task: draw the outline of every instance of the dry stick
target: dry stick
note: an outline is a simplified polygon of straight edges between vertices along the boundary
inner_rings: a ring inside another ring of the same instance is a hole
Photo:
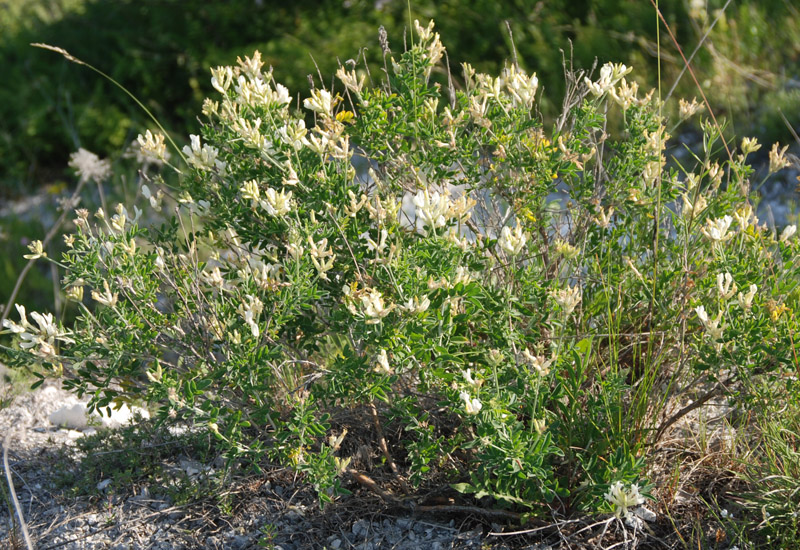
[[[444,513],[452,513],[473,514],[491,518],[503,519],[518,522],[523,520],[532,521],[531,519],[525,518],[520,514],[503,510],[484,509],[476,506],[458,505],[414,505],[413,503],[404,501],[381,487],[367,475],[349,467],[346,472],[352,477],[361,485],[377,495],[383,500],[388,503],[399,506],[406,510],[413,512]]]
[[[74,192],[67,203],[65,203],[64,210],[46,235],[41,243],[44,250],[57,232],[67,216],[69,209],[74,203],[87,180],[81,178]],[[24,280],[36,260],[31,258],[22,270],[9,297],[8,301],[0,314],[0,327],[2,327],[3,323],[8,317],[11,307],[14,302]]]
[[[3,463],[8,486],[14,507],[18,516],[23,537],[27,546],[28,550],[33,550],[33,545],[32,545],[25,521],[23,512],[17,497],[8,460],[8,449],[12,434],[10,431],[6,436],[3,443]]]
[[[721,139],[730,160],[733,160],[732,153],[724,136],[721,128],[701,86],[689,62],[685,56],[681,47],[673,33],[671,28],[664,17],[654,0],[650,0],[660,19],[664,25],[678,51],[698,90],[707,108]]]
[[[399,470],[390,453],[384,436],[375,404],[371,401],[370,405],[370,409],[377,434],[380,448],[385,457],[388,464],[395,475],[400,479],[400,475]],[[407,489],[404,482],[403,484],[405,490]]]
[[[733,377],[727,379],[724,383],[719,382],[710,390],[698,399],[678,411],[660,426],[653,441],[657,442],[667,429],[676,422],[690,412],[702,406],[712,398],[720,393],[720,391],[732,381]]]

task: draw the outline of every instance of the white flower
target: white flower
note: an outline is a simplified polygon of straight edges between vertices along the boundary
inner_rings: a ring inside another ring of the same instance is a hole
[[[721,273],[716,276],[717,287],[719,295],[723,300],[727,300],[733,296],[737,292],[737,287],[730,273]]]
[[[118,293],[111,293],[107,280],[103,282],[104,288],[104,292],[100,293],[94,289],[91,294],[93,299],[98,302],[109,307],[113,307],[117,304],[118,298]]]
[[[282,141],[290,146],[298,152],[307,142],[305,138],[307,131],[304,120],[300,119],[298,120],[291,121],[277,130],[278,135]]]
[[[77,152],[70,154],[69,166],[74,169],[82,181],[94,180],[97,183],[101,183],[110,177],[111,173],[111,162],[107,159],[101,160],[97,155],[83,148],[79,148]]]
[[[685,99],[681,98],[679,101],[679,115],[681,120],[687,119],[691,117],[698,112],[703,110],[705,107],[697,102],[696,98],[693,98],[691,102],[686,101]]]
[[[521,226],[517,225],[513,230],[507,226],[502,229],[498,244],[503,251],[512,256],[519,254],[525,245],[528,239],[527,235],[523,230]]]
[[[363,87],[366,78],[366,74],[362,74],[361,78],[359,79],[354,71],[347,71],[342,65],[335,74],[349,90],[355,93],[360,93]]]
[[[614,212],[614,207],[612,206],[607,209],[601,208],[598,216],[594,218],[594,221],[602,228],[606,229],[609,225]]]
[[[685,219],[694,217],[705,209],[707,205],[707,202],[703,194],[698,194],[694,204],[691,203],[686,193],[682,194],[683,206],[682,213]]]
[[[67,297],[71,300],[77,302],[82,302],[84,294],[84,287],[76,282],[77,283],[67,288],[66,293]]]
[[[464,378],[467,383],[472,386],[479,386],[479,381],[473,378],[471,373],[471,369],[467,369],[464,373]]]
[[[745,137],[742,141],[741,146],[741,150],[744,155],[758,151],[761,147],[756,138]]]
[[[115,207],[115,214],[111,218],[110,225],[115,231],[119,233],[124,233],[125,229],[127,223],[128,215],[127,211],[121,203]]]
[[[359,200],[355,195],[352,190],[348,190],[349,205],[345,206],[345,213],[350,217],[355,217],[357,213],[361,210],[368,200],[367,195],[362,193]]]
[[[530,366],[541,376],[546,376],[550,371],[550,367],[554,359],[547,359],[543,356],[534,356],[526,349],[524,349],[522,354],[525,361]]]
[[[623,516],[628,517],[630,514],[629,508],[643,504],[645,500],[643,496],[639,493],[639,486],[633,483],[628,489],[624,489],[622,482],[618,481],[611,485],[608,492],[604,495],[606,500],[614,506],[614,512],[617,517]]]
[[[251,333],[254,338],[258,338],[260,334],[260,330],[257,321],[259,316],[263,310],[263,304],[257,296],[247,295],[244,303],[240,304],[237,311],[241,315],[251,331]]]
[[[260,197],[260,191],[258,183],[256,180],[249,180],[244,182],[244,183],[240,189],[241,194],[244,199],[252,201],[254,206],[259,203]]]
[[[738,302],[741,307],[745,310],[749,310],[752,306],[753,299],[757,291],[757,286],[754,284],[750,284],[749,291],[745,294],[739,293],[737,297]]]
[[[361,297],[362,309],[364,315],[367,319],[366,324],[377,324],[392,311],[395,305],[385,306],[382,295],[378,290],[373,289]]]
[[[206,144],[201,144],[199,135],[190,135],[191,146],[183,146],[183,152],[187,158],[187,162],[192,166],[200,170],[211,170],[216,168],[220,173],[225,171],[226,163],[216,159],[219,152],[217,148]]]
[[[251,78],[261,78],[261,70],[264,64],[264,63],[261,59],[261,51],[255,50],[252,57],[245,56],[244,60],[237,56],[237,62],[242,72]]]
[[[159,189],[155,195],[153,195],[148,186],[143,184],[141,188],[142,194],[149,202],[151,206],[156,212],[160,212],[162,208],[162,203],[164,194],[162,190]]]
[[[703,324],[705,324],[708,322],[709,318],[704,306],[703,307],[702,305],[695,308],[696,313],[700,319]]]
[[[613,88],[620,79],[632,71],[632,69],[623,64],[606,63],[600,70],[600,77],[595,83],[587,78],[583,78],[585,83],[591,93],[598,97],[602,95]]]
[[[722,314],[722,310],[719,311],[717,316],[715,319],[711,319],[703,306],[697,306],[695,310],[698,317],[703,324],[710,338],[716,341],[722,338],[724,326],[719,326]]]
[[[165,140],[165,136],[160,133],[154,134],[148,129],[143,137],[140,133],[137,138],[140,152],[147,161],[158,163],[162,163],[170,158],[166,149]]]
[[[460,398],[464,401],[466,413],[470,415],[477,415],[482,408],[482,404],[478,398],[471,398],[470,394],[463,390],[460,394]]]
[[[21,326],[8,319],[3,320],[3,327],[10,329],[12,333],[19,334],[24,332],[30,325],[27,319],[25,306],[19,304],[15,304],[15,307],[17,310],[21,320]]]
[[[770,163],[769,164],[769,173],[772,174],[790,165],[790,161],[786,158],[785,154],[788,148],[788,144],[781,149],[779,149],[779,144],[775,143],[769,154]]]
[[[724,242],[733,237],[733,234],[729,234],[728,231],[733,220],[733,218],[729,215],[727,215],[722,218],[714,220],[707,220],[705,227],[701,228],[701,232],[709,239],[715,242]]]
[[[574,286],[564,289],[560,289],[551,293],[557,305],[559,305],[564,311],[568,316],[575,308],[581,300],[581,290],[579,286]]]
[[[637,95],[639,86],[637,82],[633,82],[630,86],[624,78],[620,80],[620,85],[615,91],[614,87],[610,88],[609,93],[616,103],[621,106],[623,110],[626,110],[638,102]]]
[[[316,89],[311,91],[311,97],[304,100],[304,107],[327,117],[332,117],[333,113],[333,109],[335,102],[333,97],[330,92],[324,89]]]
[[[789,225],[784,228],[781,234],[779,240],[785,243],[796,233],[797,229],[796,225]]]
[[[41,240],[36,240],[27,246],[32,253],[30,254],[23,255],[23,258],[30,260],[33,260],[44,257],[47,257],[47,253],[43,250],[43,244]]]
[[[282,191],[279,192],[272,188],[268,188],[265,193],[266,200],[260,202],[261,206],[266,210],[269,215],[276,216],[283,216],[289,213],[294,205],[291,191],[286,192]]]
[[[512,98],[514,106],[522,106],[528,109],[532,107],[538,86],[538,79],[535,73],[529,77],[523,71],[519,70],[513,65],[503,70],[503,82]]]
[[[210,272],[204,270],[200,272],[200,278],[207,284],[212,287],[215,287],[221,289],[225,286],[225,281],[222,275],[220,268],[216,265]]]
[[[210,69],[212,74],[211,83],[214,88],[223,95],[227,95],[227,92],[233,80],[233,71],[231,67],[227,66],[220,66],[215,69],[213,68]]]
[[[52,358],[56,355],[55,340],[59,340],[69,343],[75,342],[68,336],[69,332],[60,330],[56,325],[52,313],[42,314],[35,312],[31,312],[31,317],[37,322],[38,327],[32,325],[28,320],[23,306],[15,304],[17,310],[20,316],[21,324],[19,325],[7,319],[3,322],[3,326],[10,329],[12,333],[20,335],[20,347],[46,359]]]
[[[386,241],[388,236],[388,232],[383,228],[380,233],[380,237],[378,242],[374,241],[370,236],[368,232],[363,233],[361,237],[366,241],[367,247],[370,251],[375,251],[379,256],[386,247]]]
[[[421,313],[427,310],[430,305],[430,301],[428,297],[424,296],[422,300],[415,296],[415,297],[409,299],[401,308],[405,311],[412,314],[416,314]]]
[[[377,362],[375,366],[375,370],[379,372],[383,372],[389,374],[394,373],[390,366],[386,350],[382,349],[381,350],[377,357]]]
[[[333,252],[327,248],[327,238],[324,238],[317,243],[314,242],[312,237],[308,235],[309,250],[313,264],[317,270],[322,279],[327,280],[328,278],[326,272],[332,269],[334,263]],[[302,254],[302,249],[300,249],[300,254]],[[294,254],[290,249],[290,253]]]
[[[425,225],[433,229],[445,226],[451,209],[449,200],[446,195],[442,195],[438,192],[430,193],[428,189],[424,189],[418,191],[412,201],[415,207],[415,214]]]

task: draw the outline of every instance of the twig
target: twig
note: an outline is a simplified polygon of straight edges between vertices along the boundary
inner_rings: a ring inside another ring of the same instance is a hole
[[[20,529],[28,550],[33,550],[33,546],[28,531],[23,512],[17,497],[12,477],[11,470],[8,463],[8,448],[12,436],[12,432],[7,433],[3,443],[3,461],[5,473],[11,498],[20,523]]]
[[[379,446],[386,459],[387,463],[403,487],[404,492],[408,493],[408,488],[404,480],[401,478],[399,470],[390,453],[384,436],[375,404],[370,402],[370,408],[375,429],[377,433]]]
[[[490,518],[500,519],[517,522],[527,521],[525,522],[537,521],[526,517],[522,514],[509,511],[483,508],[477,506],[461,505],[416,505],[410,501],[402,500],[380,486],[367,475],[352,468],[348,468],[347,473],[361,485],[377,495],[384,501],[398,506],[410,512],[417,512],[448,514],[472,514]]]
[[[357,481],[358,483],[379,496],[385,501],[395,504],[402,504],[400,500],[391,493],[382,488],[373,480],[368,476],[352,468],[348,468],[347,473]]]
[[[729,378],[723,383],[719,382],[710,390],[698,399],[678,411],[662,424],[657,431],[653,442],[656,443],[668,428],[688,413],[702,406],[713,397],[719,394],[722,389],[733,379]]]

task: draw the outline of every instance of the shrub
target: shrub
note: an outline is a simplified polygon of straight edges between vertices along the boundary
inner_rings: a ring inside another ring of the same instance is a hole
[[[704,156],[682,172],[665,168],[666,125],[653,92],[643,95],[625,78],[630,68],[607,63],[594,81],[580,73],[569,75],[561,116],[547,129],[537,113],[538,79],[511,64],[496,78],[463,65],[465,88],[444,87],[429,80],[445,51],[432,25],[418,25],[408,50],[394,54],[383,35],[383,66],[339,68],[340,90],[313,89],[300,111],[255,54],[210,72],[218,97],[202,104],[206,122],[181,153],[186,165],[178,186],[142,203],[142,208],[174,204],[176,213],[160,226],[140,226],[140,208],[118,205],[113,212],[77,210],[76,234],[67,236],[64,283],[82,311],[73,327],[57,326],[49,316],[32,313],[4,326],[21,337],[14,361],[40,360],[98,408],[140,399],[156,410],[160,421],[189,420],[206,426],[230,455],[253,462],[267,456],[306,474],[324,502],[344,491],[340,475],[356,472],[347,429],[382,449],[388,466],[413,485],[444,478],[460,491],[538,513],[547,507],[626,513],[647,495],[648,450],[674,421],[712,397],[725,394],[748,408],[753,379],[795,388],[783,374],[796,368],[793,340],[798,293],[794,226],[777,235],[756,220],[747,193],[747,155],[761,146],[748,139],[722,166],[709,159],[721,146],[719,129],[705,122]],[[143,150],[156,159],[165,155],[163,136],[140,136]],[[620,111],[625,126],[618,136],[605,133],[608,112]],[[771,155],[773,172],[788,164],[777,146]],[[674,405],[688,395],[695,403],[676,411]]]

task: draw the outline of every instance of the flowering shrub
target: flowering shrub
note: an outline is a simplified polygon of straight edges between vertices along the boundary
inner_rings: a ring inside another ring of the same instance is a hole
[[[746,155],[760,146],[749,140],[721,166],[711,158],[720,134],[706,123],[705,150],[692,167],[667,169],[664,149],[669,136],[654,94],[641,95],[624,65],[606,64],[596,79],[572,74],[562,114],[553,128],[545,128],[536,113],[538,80],[511,65],[497,78],[463,66],[463,86],[443,89],[429,78],[445,51],[432,25],[416,25],[413,45],[395,57],[382,36],[385,63],[380,72],[348,66],[339,69],[340,90],[314,89],[297,109],[289,92],[265,71],[258,52],[233,66],[212,69],[212,83],[219,96],[202,104],[207,121],[181,153],[186,165],[179,189],[142,187],[142,208],[159,208],[172,198],[177,212],[159,227],[142,227],[139,208],[118,205],[113,212],[77,210],[76,233],[67,237],[64,284],[82,312],[74,327],[61,327],[39,313],[5,325],[22,338],[16,361],[40,360],[99,408],[138,399],[150,404],[162,421],[188,420],[205,425],[233,457],[270,457],[305,473],[324,501],[343,491],[342,474],[359,467],[347,442],[348,428],[368,432],[395,474],[416,485],[443,474],[459,491],[535,511],[553,502],[567,509],[605,510],[625,515],[647,495],[647,450],[686,410],[670,407],[690,391],[696,403],[725,393],[746,407],[754,378],[772,380],[774,391],[793,391],[795,311],[798,297],[794,227],[776,236],[756,219],[748,196]],[[167,162],[164,136],[148,134],[139,138],[140,153],[151,162]],[[621,108],[626,126],[618,136],[605,133],[606,111]],[[368,427],[347,424],[354,411],[370,419]],[[774,149],[772,170],[786,166],[784,151]]]

